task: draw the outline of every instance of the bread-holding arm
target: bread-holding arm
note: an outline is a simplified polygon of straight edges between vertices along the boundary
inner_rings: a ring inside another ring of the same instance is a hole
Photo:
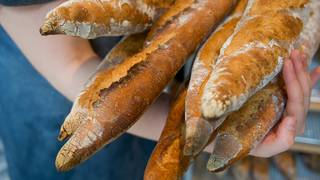
[[[39,34],[38,29],[46,12],[60,3],[62,1],[53,1],[55,2],[39,5],[17,7],[8,7],[2,6],[0,12],[0,19],[1,25],[6,31],[17,45],[26,57],[39,73],[45,77],[53,87],[55,87],[58,91],[69,99],[73,101],[84,85],[87,80],[95,70],[101,60],[92,49],[88,41],[77,38],[64,36],[48,37],[43,37]]]

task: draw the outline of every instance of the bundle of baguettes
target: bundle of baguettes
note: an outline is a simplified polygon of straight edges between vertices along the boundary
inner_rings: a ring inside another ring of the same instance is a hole
[[[177,0],[171,7],[169,11],[163,14],[158,21],[165,21],[155,26],[157,28],[152,30],[144,47],[136,55],[131,55],[123,61],[101,70],[94,76],[84,90],[75,101],[72,109],[61,129],[60,139],[70,138],[61,149],[57,156],[56,165],[59,170],[67,170],[84,161],[97,151],[118,137],[133,125],[148,107],[154,102],[166,85],[183,65],[188,56],[191,55],[202,41],[221,20],[225,17],[235,4],[237,0],[191,0],[189,1]],[[79,4],[71,3],[70,6],[76,6]]]
[[[280,118],[284,109],[285,99],[285,94],[281,77],[276,77],[282,67],[282,59],[287,57],[293,47],[303,50],[311,59],[319,44],[320,38],[320,21],[319,1],[279,1],[249,0],[244,15],[234,29],[233,33],[221,48],[219,59],[215,60],[218,55],[210,56],[208,49],[216,53],[220,43],[211,44],[209,40],[200,51],[194,65],[186,102],[186,138],[185,155],[197,155],[210,138],[210,134],[218,124],[214,119],[228,117],[222,124],[211,136],[215,141],[214,149],[207,166],[209,170],[214,171],[222,170],[231,164],[247,155],[257,145]],[[199,103],[202,97],[200,114]],[[226,34],[218,36],[221,40]],[[261,90],[260,89],[269,83],[268,86]],[[238,112],[230,113],[240,108]]]
[[[144,33],[126,37],[110,52],[75,102],[61,129],[59,140],[70,138],[57,155],[56,165],[59,170],[68,170],[85,160],[101,148],[115,139],[131,127],[159,95],[166,85],[183,65],[188,56],[195,50],[216,24],[222,20],[238,1],[237,7],[232,14],[208,39],[199,52],[195,62],[187,95],[185,90],[173,105],[164,131],[148,165],[144,179],[179,179],[188,166],[190,159],[197,155],[212,139],[216,142],[208,164],[208,170],[219,171],[247,155],[263,138],[280,118],[285,106],[286,97],[281,76],[277,77],[283,62],[293,48],[301,49],[311,58],[319,45],[320,37],[320,1],[316,0],[238,0],[113,0],[109,1],[81,0],[71,0],[50,11],[40,31],[43,35],[54,34],[64,34],[88,38],[132,34],[145,31],[153,25],[148,34]],[[184,110],[183,105],[186,96],[185,117],[187,123],[181,122]]]

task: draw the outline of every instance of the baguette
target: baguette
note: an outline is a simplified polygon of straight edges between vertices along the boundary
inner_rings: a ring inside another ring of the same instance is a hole
[[[296,162],[294,156],[294,154],[287,151],[287,152],[282,153],[273,157],[272,159],[276,166],[280,171],[286,178],[287,179],[291,180],[295,180],[297,175],[296,166]]]
[[[249,180],[251,179],[251,175],[250,171],[252,167],[252,159],[251,157],[247,157],[236,163],[235,164],[235,165],[231,167],[231,171],[233,176],[235,180]]]
[[[254,96],[238,111],[231,114],[215,132],[215,143],[213,151],[208,162],[207,167],[210,171],[221,171],[233,163],[241,159],[249,154],[250,150],[254,148],[264,137],[280,118],[284,110],[285,96],[281,81],[277,81],[270,84],[265,88],[260,91]]]
[[[274,81],[276,82],[269,85],[260,91],[255,95],[237,112],[232,113],[222,125],[217,130],[213,135],[216,142],[216,145],[211,156],[207,167],[212,171],[218,171],[225,168],[234,162],[248,155],[248,154],[255,145],[262,140],[267,133],[278,120],[283,108],[283,104],[286,100],[281,78],[280,76]],[[320,15],[319,6],[320,8],[320,1],[312,1],[312,7],[311,16],[305,26],[303,31],[295,45],[296,49],[307,50],[303,52],[311,59],[319,46],[320,40]],[[276,96],[279,102],[274,104],[273,100]],[[269,101],[273,102],[270,104],[264,104],[261,102],[267,102]],[[251,127],[249,128],[244,128],[242,127]],[[309,47],[307,49],[303,47]]]
[[[40,28],[40,32],[42,35],[61,34],[65,34],[90,39],[96,38],[102,36],[114,36],[127,35],[141,32],[149,28],[157,17],[174,3],[174,0],[99,0],[70,0],[63,3],[48,13],[44,23]]]
[[[217,29],[207,40],[200,50],[197,55],[193,66],[191,78],[186,99],[186,144],[184,148],[184,155],[195,155],[199,153],[207,143],[211,134],[215,127],[205,119],[201,115],[201,94],[203,93],[203,89],[210,75],[212,70],[212,66],[216,61],[220,50],[223,44],[227,39],[233,32],[237,24],[240,19],[247,4],[247,0],[240,0],[236,8],[233,12],[231,16],[226,19],[224,23],[220,25]]]
[[[190,156],[184,156],[182,152],[184,143],[184,128],[185,124],[184,120],[185,104],[186,89],[183,89],[180,94],[178,98],[174,101],[171,107],[166,124],[158,142],[148,162],[144,175],[144,180],[157,180],[161,179],[170,180],[176,180],[181,179],[182,176],[187,169],[191,158]]]
[[[133,125],[143,113],[155,100],[160,94],[166,85],[183,65],[188,56],[192,54],[196,49],[198,45],[211,30],[218,23],[225,17],[235,4],[236,0],[194,0],[190,7],[182,11],[162,28],[153,39],[142,51],[101,75],[101,83],[92,82],[87,88],[79,97],[74,106],[78,106],[78,108],[73,108],[69,117],[74,117],[81,112],[85,120],[76,130],[69,140],[61,149],[57,157],[56,165],[59,170],[68,170],[87,159],[93,154],[103,147],[117,138]]]
[[[309,169],[315,172],[319,173],[320,171],[320,155],[318,154],[302,154],[303,161],[304,163],[308,168]]]
[[[269,167],[270,163],[269,159],[265,158],[261,158],[253,157],[252,160],[252,175],[254,180],[268,180],[270,179],[269,174]]]
[[[71,111],[76,113],[70,113],[66,118],[62,126],[61,125],[60,133],[58,139],[62,141],[71,136],[80,125],[83,122],[88,118],[88,112],[81,106],[81,102],[89,101],[89,99],[93,101],[98,98],[99,94],[99,86],[102,86],[105,80],[104,75],[107,73],[117,65],[123,62],[127,58],[132,56],[137,53],[142,49],[147,33],[140,33],[123,38],[108,54],[104,59],[97,69],[97,71],[90,79],[86,85],[86,90],[81,93],[84,95],[91,95],[86,97],[90,99],[79,98],[82,96],[80,96],[76,99]],[[86,106],[86,108],[90,108]]]
[[[310,4],[309,0],[281,0],[277,1],[267,0],[249,0],[245,13],[235,31],[226,42],[223,46],[221,53],[206,85],[202,96],[201,105],[202,115],[207,118],[218,118],[231,112],[237,110],[253,95],[268,84],[280,72],[283,65],[283,59],[287,57],[293,46],[303,29],[310,8]]]

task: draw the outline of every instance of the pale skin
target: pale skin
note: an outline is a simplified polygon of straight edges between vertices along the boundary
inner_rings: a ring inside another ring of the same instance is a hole
[[[84,84],[96,69],[101,60],[95,53],[87,40],[65,36],[57,36],[42,37],[38,30],[45,16],[48,11],[62,2],[61,0],[46,4],[23,7],[6,7],[0,6],[0,22],[3,27],[18,46],[30,62],[40,74],[46,78],[50,84],[69,100],[73,101],[82,88]],[[252,156],[269,157],[275,155],[288,149],[293,145],[295,136],[304,133],[306,116],[310,102],[310,97],[311,87],[317,83],[320,78],[320,67],[309,73],[306,66],[306,57],[301,53],[295,50],[285,62],[283,73],[288,95],[288,101],[285,114],[280,122],[267,136],[251,153]],[[169,108],[169,95],[163,94],[128,132],[135,135],[149,139],[156,140],[159,138],[162,128],[164,125]],[[212,147],[209,146],[205,151],[211,152]]]

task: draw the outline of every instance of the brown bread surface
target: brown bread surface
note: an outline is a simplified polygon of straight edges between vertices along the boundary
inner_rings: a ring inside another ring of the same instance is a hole
[[[143,113],[155,100],[160,94],[165,87],[183,65],[188,56],[192,54],[203,39],[212,29],[217,24],[225,17],[235,4],[235,0],[195,0],[189,8],[182,11],[172,20],[163,27],[161,31],[157,33],[153,40],[138,53],[127,59],[118,65],[108,70],[101,76],[104,81],[90,84],[79,97],[74,106],[78,106],[78,108],[72,110],[69,116],[75,118],[79,118],[77,114],[81,115],[85,120],[77,129],[60,151],[57,158],[56,165],[59,170],[67,170],[87,159],[93,154],[100,149],[117,138],[133,125]]]

